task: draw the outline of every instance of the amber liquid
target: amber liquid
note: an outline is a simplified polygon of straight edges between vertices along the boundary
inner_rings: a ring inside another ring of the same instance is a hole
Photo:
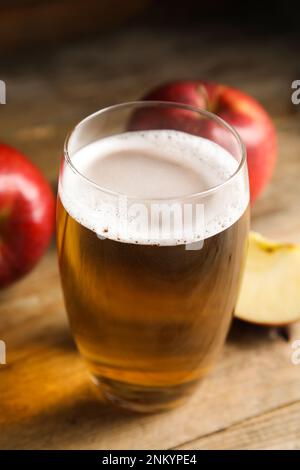
[[[81,225],[68,214],[59,200],[58,203],[58,242],[59,262],[66,307],[73,332],[79,349],[86,361],[94,380],[100,387],[106,397],[130,408],[143,411],[157,410],[173,406],[188,396],[198,381],[208,373],[224,342],[231,320],[237,297],[246,250],[248,226],[248,210],[231,226],[222,232],[205,240],[202,249],[186,250],[184,245],[170,246],[156,246],[124,243],[108,239],[101,239],[92,231]]]

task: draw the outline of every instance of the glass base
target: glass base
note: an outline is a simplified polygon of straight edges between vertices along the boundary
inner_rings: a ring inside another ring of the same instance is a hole
[[[92,375],[92,380],[99,390],[99,392],[104,399],[117,406],[129,410],[142,413],[150,413],[163,411],[171,409],[181,405],[185,403],[195,389],[198,382],[187,383],[169,387],[153,388],[134,385],[105,378]]]

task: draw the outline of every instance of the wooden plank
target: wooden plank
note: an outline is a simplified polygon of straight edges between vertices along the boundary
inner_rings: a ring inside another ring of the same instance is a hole
[[[256,230],[263,233],[267,236],[300,243],[300,202],[299,179],[300,172],[299,157],[300,148],[299,135],[299,121],[297,126],[292,123],[280,123],[277,125],[278,131],[278,142],[279,146],[277,167],[271,185],[268,186],[261,198],[256,203],[252,213],[252,229]]]
[[[53,259],[54,254],[50,253],[30,276],[1,294],[1,315],[3,319],[0,336],[7,341],[8,355],[8,365],[0,368],[0,424],[3,431],[0,436],[0,448],[91,448],[108,449],[169,448],[224,428],[245,419],[300,399],[300,375],[290,361],[291,345],[278,337],[274,337],[264,330],[239,323],[235,324],[226,347],[212,375],[205,380],[197,392],[185,406],[167,413],[148,416],[133,415],[104,405],[97,399],[83,365],[74,347],[66,325],[56,268]],[[45,279],[44,283],[39,282],[39,278]]]
[[[79,37],[83,35],[90,35],[98,31],[104,31],[121,24],[141,11],[148,2],[144,0],[104,0],[74,0],[44,1],[34,2],[25,0],[16,2],[1,2],[0,9],[0,49],[4,52],[31,45],[57,44],[60,40]]]
[[[300,450],[300,403],[298,403],[283,407],[233,426],[227,429],[185,444],[176,448],[182,450],[194,449],[205,450],[215,450],[213,449],[226,450],[234,449],[239,450]]]

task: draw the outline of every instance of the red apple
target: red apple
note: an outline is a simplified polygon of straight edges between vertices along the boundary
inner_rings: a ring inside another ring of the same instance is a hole
[[[187,104],[211,111],[222,118],[237,130],[243,141],[247,150],[248,165],[250,184],[251,202],[253,203],[271,178],[276,161],[277,148],[275,128],[269,116],[262,106],[253,98],[240,90],[224,85],[212,82],[198,81],[180,81],[163,85],[149,92],[143,99],[150,100],[170,101]],[[232,151],[233,140],[228,141],[229,133],[223,132],[219,126],[207,121],[206,122],[198,118],[197,114],[185,110],[166,108],[144,108],[136,112],[131,121],[130,129],[143,129],[168,128],[181,130],[210,138]]]
[[[5,286],[18,279],[30,270],[41,257],[49,243],[54,228],[55,212],[55,200],[50,186],[38,169],[17,150],[5,144],[0,144],[0,288]]]

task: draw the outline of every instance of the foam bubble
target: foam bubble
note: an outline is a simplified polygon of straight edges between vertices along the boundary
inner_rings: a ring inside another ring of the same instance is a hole
[[[96,232],[98,236],[131,243],[169,245],[189,243],[212,236],[224,230],[236,222],[246,209],[249,199],[247,179],[245,172],[240,172],[229,180],[238,167],[238,163],[231,154],[215,143],[203,138],[172,130],[130,132],[105,138],[84,147],[71,156],[72,163],[79,173],[95,183],[91,184],[65,163],[59,185],[59,196],[67,212],[82,225]],[[191,215],[188,221],[187,214],[177,226],[174,222],[171,231],[162,231],[163,210],[153,223],[152,212],[154,205],[161,203],[153,199],[163,199],[164,204],[172,208],[171,215],[172,222],[180,220],[176,211],[179,207],[183,215],[186,206],[191,205],[186,213]],[[204,196],[190,196],[202,192],[221,184],[228,181],[223,187]],[[196,220],[196,212],[201,214],[202,220]],[[197,211],[197,205],[202,206],[204,212]]]

